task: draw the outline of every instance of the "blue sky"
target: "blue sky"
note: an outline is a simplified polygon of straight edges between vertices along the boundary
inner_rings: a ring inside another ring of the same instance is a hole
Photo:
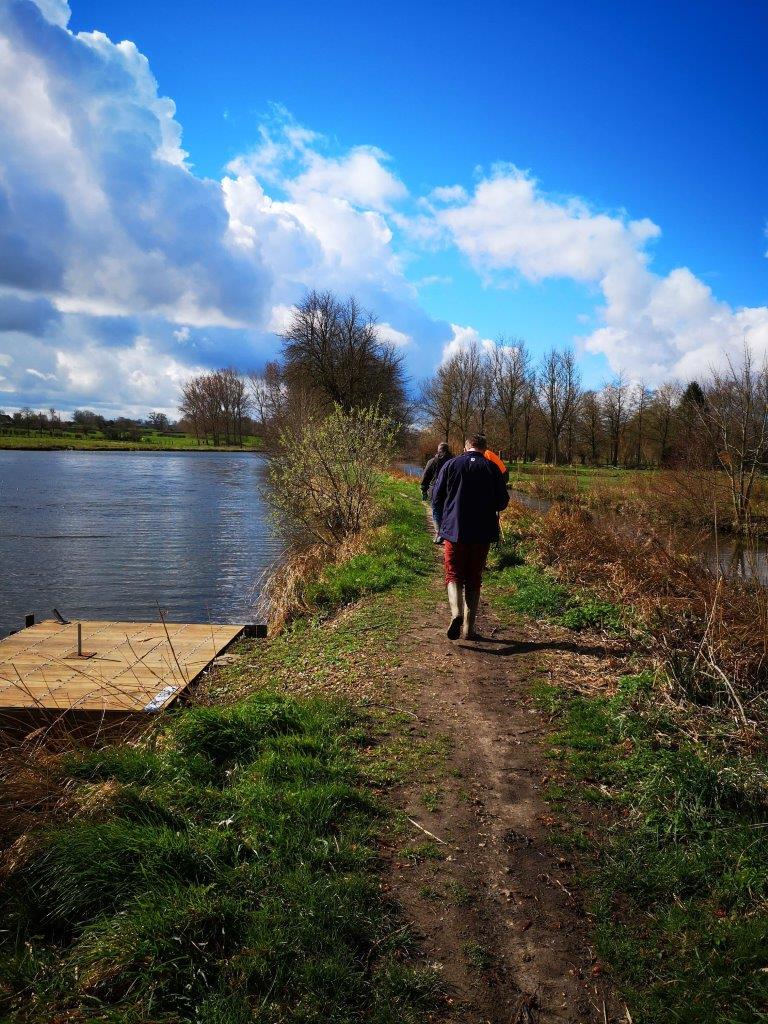
[[[653,384],[667,376],[691,377],[747,340],[761,351],[768,349],[766,126],[768,10],[763,2],[614,4],[591,2],[459,4],[253,4],[72,2],[71,18],[61,0],[38,0],[48,21],[28,15],[33,0],[1,0],[10,48],[20,58],[33,52],[35,71],[56,108],[55,121],[76,125],[61,164],[106,195],[115,230],[53,232],[44,257],[64,266],[57,281],[2,279],[12,327],[0,339],[0,406],[96,404],[139,411],[147,402],[169,408],[186,369],[224,361],[251,368],[275,350],[274,331],[301,289],[315,283],[360,292],[403,346],[414,379],[430,371],[449,346],[469,337],[524,336],[536,353],[553,344],[575,344],[587,383],[596,385],[620,368]],[[0,123],[0,163],[25,117],[24,154],[40,164],[41,186],[23,203],[16,192],[6,202],[16,237],[34,238],[47,201],[66,203],[70,224],[80,224],[88,186],[74,196],[65,177],[47,181],[57,154],[44,147],[51,114],[17,104]],[[140,109],[159,139],[180,128],[186,165],[158,183]],[[21,303],[37,302],[36,335],[18,331]],[[175,198],[148,211],[139,205],[140,190]],[[136,250],[120,271],[126,229]],[[149,64],[118,48],[121,40],[130,40]],[[191,198],[175,206],[179,173]],[[174,100],[175,116],[157,106],[157,96]],[[86,130],[76,110],[98,110]],[[156,233],[163,239],[163,261],[156,260]],[[86,269],[89,258],[99,269],[96,283]]]

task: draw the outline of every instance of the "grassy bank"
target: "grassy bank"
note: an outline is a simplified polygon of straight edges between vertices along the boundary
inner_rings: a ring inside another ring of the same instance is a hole
[[[660,710],[655,678],[650,674],[623,678],[614,696],[578,696],[556,688],[541,688],[540,703],[551,712],[559,730],[553,741],[552,757],[563,770],[552,801],[571,826],[566,839],[593,856],[594,864],[583,877],[596,924],[596,946],[601,960],[616,978],[636,1024],[726,1024],[751,1024],[768,1019],[768,909],[768,854],[766,778],[768,763],[764,754],[736,753],[713,741],[693,740],[669,711]]]
[[[164,434],[148,431],[139,440],[131,441],[111,440],[98,434],[92,434],[86,437],[79,433],[55,435],[0,434],[0,449],[21,450],[74,450],[97,451],[107,450],[128,451],[221,451],[261,450],[262,444],[260,437],[245,437],[243,445],[222,445],[216,446],[205,444],[199,445],[193,436],[176,434]]]
[[[586,518],[555,511],[545,520],[519,510],[508,518],[506,548],[497,556],[487,590],[497,610],[574,628],[589,628],[622,637],[628,652],[624,662],[647,670],[599,685],[547,685],[535,690],[541,708],[551,715],[557,732],[551,744],[553,771],[547,794],[560,819],[565,847],[580,852],[581,880],[586,889],[600,959],[627,1000],[634,1024],[741,1024],[768,1019],[768,909],[768,834],[764,828],[768,806],[768,750],[764,740],[762,699],[754,694],[760,654],[734,637],[739,616],[755,619],[746,602],[761,599],[750,590],[715,588],[718,621],[731,646],[716,639],[715,653],[689,657],[688,651],[703,651],[713,636],[706,598],[711,585],[693,563],[603,533]],[[708,670],[723,664],[733,694],[712,685]]]
[[[215,1024],[426,1020],[441,1000],[436,974],[419,963],[412,941],[378,886],[378,841],[388,822],[379,797],[403,764],[395,765],[397,715],[387,708],[386,670],[397,657],[397,634],[405,600],[417,600],[432,564],[417,485],[389,480],[380,494],[387,517],[350,561],[332,566],[306,586],[314,610],[268,641],[243,642],[232,662],[214,672],[196,695],[196,704],[168,713],[143,743],[77,750],[46,760],[50,788],[56,795],[5,856],[2,891],[3,930],[0,934],[0,993],[5,1021],[46,1024],[52,1020]]]

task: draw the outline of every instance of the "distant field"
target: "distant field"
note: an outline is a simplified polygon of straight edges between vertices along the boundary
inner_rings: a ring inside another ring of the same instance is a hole
[[[182,450],[197,451],[218,451],[261,450],[261,438],[253,436],[245,437],[243,446],[198,444],[194,436],[177,434],[161,434],[147,430],[138,441],[110,440],[97,431],[85,437],[81,434],[63,432],[54,436],[34,434],[0,434],[0,449],[43,450],[111,450],[178,451]]]

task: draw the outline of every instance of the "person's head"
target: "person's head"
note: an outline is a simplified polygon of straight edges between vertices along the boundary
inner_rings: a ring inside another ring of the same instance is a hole
[[[478,433],[470,436],[466,442],[465,451],[475,450],[481,452],[485,451],[487,447],[487,441],[485,435]]]
[[[450,456],[451,452],[449,445],[445,442],[441,442],[437,448],[437,456],[440,457]]]

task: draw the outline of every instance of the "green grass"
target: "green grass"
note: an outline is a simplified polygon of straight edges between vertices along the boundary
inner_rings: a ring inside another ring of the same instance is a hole
[[[625,677],[616,696],[608,698],[575,697],[549,687],[539,692],[539,701],[558,718],[560,731],[554,738],[554,752],[567,766],[572,807],[594,802],[604,816],[606,803],[616,808],[612,825],[586,840],[581,830],[578,846],[589,845],[599,856],[599,863],[586,880],[596,924],[597,955],[613,970],[637,1024],[747,1024],[768,1020],[768,833],[764,826],[768,809],[768,762],[717,752],[684,736],[656,707],[651,676]]]
[[[58,433],[52,437],[47,434],[14,434],[0,433],[0,449],[69,450],[189,451],[239,451],[244,449],[257,451],[261,449],[262,443],[260,438],[253,436],[245,437],[243,446],[235,445],[225,446],[199,445],[193,436],[185,434],[166,434],[149,430],[142,432],[141,440],[131,441],[109,440],[99,431],[86,436],[81,433]]]
[[[375,842],[381,813],[361,773],[359,722],[347,703],[286,697],[267,690],[226,709],[190,708],[170,717],[155,753],[128,746],[68,755],[61,766],[83,808],[78,815],[29,836],[1,890],[0,1011],[3,1021],[36,1024],[56,1020],[140,1022],[286,1022],[419,1021],[440,997],[436,975],[415,967],[407,935],[395,925],[377,887]]]
[[[418,483],[385,477],[381,480],[379,500],[382,508],[383,525],[375,532],[365,550],[339,565],[329,566],[318,581],[309,583],[305,593],[306,600],[320,609],[332,609],[356,600],[365,595],[402,590],[410,591],[419,580],[425,580],[432,575],[434,565],[431,539],[426,527],[426,520]]]
[[[546,570],[534,564],[525,564],[526,547],[512,536],[490,556],[486,590],[496,608],[534,619],[544,619],[573,630],[596,629],[619,633],[625,628],[627,615],[620,607],[586,592],[574,592],[562,585]]]

